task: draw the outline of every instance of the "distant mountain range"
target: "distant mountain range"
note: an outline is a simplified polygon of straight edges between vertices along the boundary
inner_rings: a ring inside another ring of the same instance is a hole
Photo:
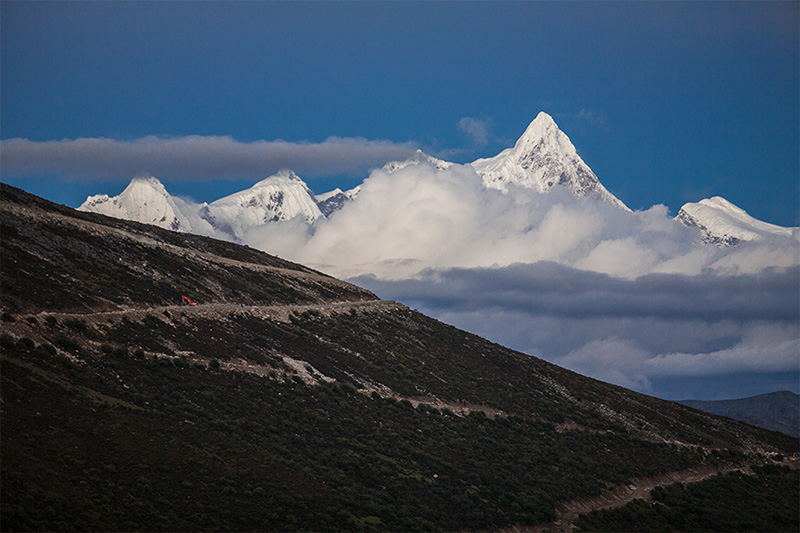
[[[708,412],[746,422],[753,425],[781,432],[800,439],[800,395],[787,391],[780,391],[747,398],[739,399],[713,401],[685,400],[678,403]]]
[[[331,216],[349,202],[356,201],[360,187],[347,191],[335,190],[316,196],[296,173],[289,170],[282,170],[247,189],[207,204],[196,205],[171,196],[157,179],[150,175],[138,175],[119,196],[98,195],[89,197],[78,209],[156,225],[162,228],[242,242],[249,228],[299,217],[310,225]],[[578,154],[574,146],[549,115],[542,112],[531,123],[515,145],[490,158],[476,160],[471,165],[481,177],[485,188],[508,192],[512,185],[545,194],[555,187],[564,187],[577,197],[592,197],[629,211],[627,206],[607,190]],[[799,228],[786,228],[759,221],[723,198],[716,197],[684,205],[676,218],[685,225],[700,230],[700,241],[720,245],[735,245],[743,241],[756,240],[771,235],[800,237]],[[407,160],[387,163],[382,170],[391,173],[410,166],[430,165],[441,171],[455,164],[418,152]]]

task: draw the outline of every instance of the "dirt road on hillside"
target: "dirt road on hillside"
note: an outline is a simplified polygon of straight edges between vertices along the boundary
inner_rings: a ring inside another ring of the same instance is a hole
[[[597,496],[577,499],[558,505],[556,509],[557,518],[554,522],[528,527],[512,528],[508,533],[541,533],[546,532],[571,533],[574,527],[573,523],[579,515],[595,510],[611,509],[621,507],[636,499],[650,500],[650,491],[659,486],[664,486],[679,482],[689,484],[699,482],[720,473],[724,474],[738,470],[747,473],[752,473],[747,465],[704,465],[680,471],[670,472],[647,478],[638,478],[633,480],[628,484]]]
[[[205,316],[222,314],[245,313],[288,323],[292,314],[301,314],[308,311],[318,312],[323,315],[328,316],[334,313],[347,312],[391,311],[407,309],[403,304],[390,300],[366,300],[364,301],[352,301],[334,302],[322,304],[282,305],[272,305],[264,306],[229,303],[216,303],[198,304],[194,306],[183,305],[161,306],[142,308],[134,308],[92,313],[72,313],[44,312],[27,315],[21,317],[32,316],[42,320],[51,315],[60,320],[69,319],[79,319],[89,322],[102,322],[112,318],[126,317],[132,320],[141,320],[147,315],[163,315],[165,311],[170,314],[180,314]]]

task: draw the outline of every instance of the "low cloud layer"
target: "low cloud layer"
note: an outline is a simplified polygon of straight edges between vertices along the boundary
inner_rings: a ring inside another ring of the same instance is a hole
[[[307,263],[371,289],[384,298],[396,299],[452,324],[590,376],[667,398],[693,397],[707,399],[769,392],[777,387],[797,388],[798,375],[800,276],[800,244],[792,238],[759,241],[728,248],[698,244],[698,233],[673,219],[663,205],[635,213],[556,189],[544,195],[510,186],[508,194],[484,189],[472,167],[455,165],[444,171],[422,164],[391,173],[376,170],[365,183],[357,200],[313,228],[296,221],[253,228],[245,239],[251,246]]]
[[[342,174],[364,175],[370,168],[381,165],[390,160],[406,159],[417,147],[409,143],[399,144],[388,141],[333,137],[319,143],[302,143],[282,141],[263,141],[241,142],[227,136],[189,136],[172,138],[148,137],[126,141],[103,138],[92,138],[39,142],[18,138],[0,141],[0,161],[4,175],[10,177],[30,175],[58,175],[69,179],[128,178],[144,170],[157,176],[175,179],[208,179],[245,178],[260,179],[282,168],[291,168],[309,177]]]
[[[732,276],[709,274],[695,276],[655,274],[628,281],[551,263],[538,263],[490,269],[454,269],[427,272],[417,279],[388,281],[366,276],[352,280],[386,298],[396,299],[449,323],[581,373],[633,389],[673,399],[694,398],[712,399],[756,394],[789,387],[795,389],[798,381],[800,269],[768,269],[758,274]],[[742,374],[751,378],[743,383]]]

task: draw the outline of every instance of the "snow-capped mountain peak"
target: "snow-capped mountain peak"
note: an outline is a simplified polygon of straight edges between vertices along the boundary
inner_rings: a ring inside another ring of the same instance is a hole
[[[513,147],[504,150],[494,157],[476,160],[471,164],[481,176],[486,187],[503,190],[507,190],[508,184],[513,184],[541,192],[546,192],[556,185],[566,186],[576,196],[593,196],[613,203],[624,209],[628,208],[601,184],[597,177],[581,158],[571,141],[558,127],[550,115],[542,112],[532,121]]]
[[[150,174],[146,173],[140,173],[135,176],[127,187],[117,197],[110,197],[106,194],[90,196],[77,210],[99,213],[118,218],[133,220],[176,231],[192,231],[191,227],[186,216],[178,206],[173,198],[159,180]]]
[[[423,164],[428,164],[432,165],[439,170],[444,170],[452,166],[453,163],[438,159],[434,157],[427,155],[423,151],[418,149],[411,157],[403,161],[393,161],[385,164],[382,170],[387,173],[392,173],[405,167]]]
[[[680,210],[676,218],[686,226],[698,228],[701,232],[701,239],[705,242],[721,245],[735,245],[743,241],[750,241],[762,239],[769,236],[792,237],[796,239],[800,237],[800,228],[794,227],[782,227],[759,220],[750,215],[744,210],[722,197],[716,196],[696,203],[687,203]]]
[[[215,201],[208,206],[209,214],[213,217],[215,226],[234,235],[237,239],[243,239],[247,227],[273,222],[289,220],[300,215],[306,222],[311,223],[324,216],[316,202],[313,194],[304,181],[291,170],[284,169],[244,190]]]
[[[290,186],[299,184],[307,189],[308,188],[304,181],[293,171],[289,169],[281,169],[276,173],[254,184],[250,189],[251,190],[263,187],[270,187],[281,184],[290,184]]]

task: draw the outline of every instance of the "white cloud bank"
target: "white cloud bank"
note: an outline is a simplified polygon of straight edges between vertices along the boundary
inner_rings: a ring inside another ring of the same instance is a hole
[[[309,264],[344,278],[370,273],[382,279],[407,279],[427,268],[503,267],[517,263],[529,264],[547,261],[630,280],[652,273],[697,275],[707,271],[730,275],[756,273],[767,267],[788,267],[800,264],[800,243],[793,238],[765,240],[730,249],[696,245],[698,233],[670,217],[666,207],[661,205],[639,212],[627,212],[607,202],[577,197],[558,187],[544,195],[510,185],[508,194],[484,188],[479,176],[470,165],[454,165],[442,171],[429,164],[417,164],[390,173],[376,169],[364,183],[357,199],[312,229],[296,224],[273,224],[252,228],[245,238],[250,245]]]
[[[472,167],[456,165],[443,171],[422,163],[390,173],[375,170],[365,182],[357,200],[313,228],[296,221],[252,228],[245,238],[249,245],[305,263],[370,288],[385,298],[394,298],[457,326],[588,375],[663,397],[730,397],[766,392],[798,382],[798,302],[800,298],[800,244],[793,238],[769,239],[728,248],[697,244],[698,233],[671,218],[663,205],[639,212],[626,212],[605,202],[575,197],[562,189],[543,194],[512,187],[507,194],[485,189]],[[752,372],[749,389],[727,379]],[[694,384],[677,390],[675,380]]]
[[[390,141],[332,137],[320,143],[303,142],[269,141],[242,142],[226,136],[195,136],[168,138],[149,136],[133,140],[117,140],[105,138],[82,138],[40,142],[17,138],[0,141],[0,162],[5,176],[46,175],[51,174],[73,179],[113,178],[120,176],[132,176],[144,170],[159,176],[174,179],[208,179],[245,178],[260,179],[283,168],[291,168],[308,176],[318,176],[342,174],[364,175],[369,169],[391,160],[406,159],[417,147],[410,143],[394,143]]]

